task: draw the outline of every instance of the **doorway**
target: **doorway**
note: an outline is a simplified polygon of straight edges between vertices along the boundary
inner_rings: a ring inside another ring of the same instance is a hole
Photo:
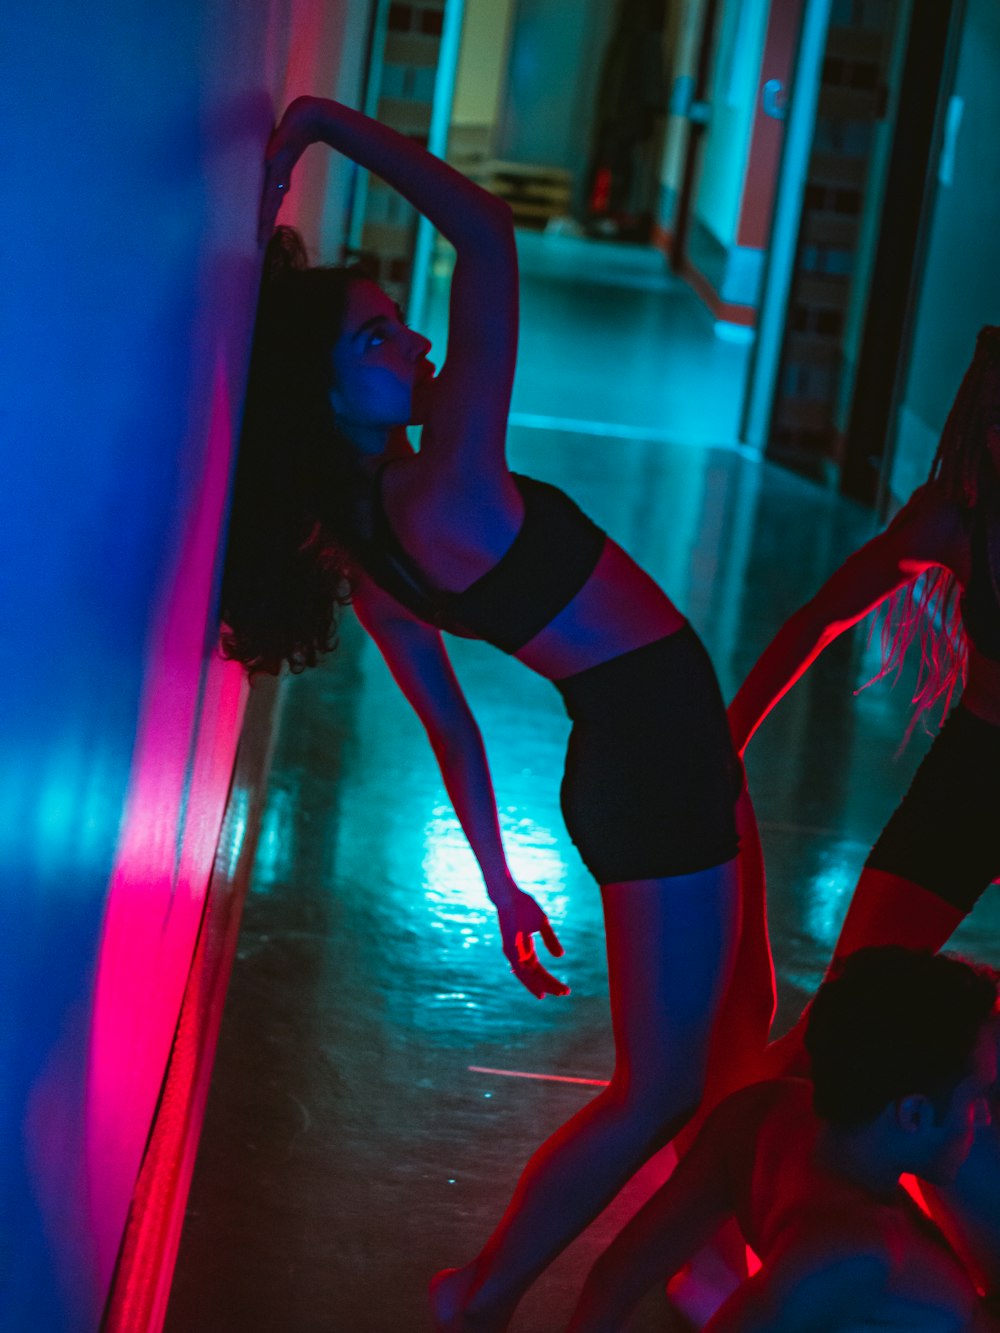
[[[815,0],[807,6],[799,52],[799,86],[806,61],[816,70],[816,86],[800,132],[806,137],[801,185],[781,181],[784,239],[772,235],[770,274],[772,290],[765,298],[766,335],[759,341],[744,425],[765,444],[766,457],[871,504],[878,494],[908,300],[915,273],[919,231],[949,35],[955,16],[951,0],[927,7],[908,0]],[[808,87],[798,95],[810,101]]]

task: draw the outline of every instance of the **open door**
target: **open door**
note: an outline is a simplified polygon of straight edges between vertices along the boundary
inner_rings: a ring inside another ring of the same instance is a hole
[[[949,33],[956,8],[952,0],[925,6],[914,0],[808,0],[803,17],[757,345],[744,415],[744,436],[777,461],[871,503],[875,499],[913,270]]]

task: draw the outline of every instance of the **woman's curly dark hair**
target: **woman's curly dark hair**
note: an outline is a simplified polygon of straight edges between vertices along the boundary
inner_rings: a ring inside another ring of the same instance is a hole
[[[345,540],[350,528],[350,492],[357,478],[353,450],[335,426],[329,396],[333,381],[331,350],[342,325],[350,284],[366,275],[362,267],[310,267],[302,237],[291,227],[279,227],[269,243],[259,297],[234,485],[221,600],[223,656],[243,663],[250,674],[277,674],[286,660],[292,672],[302,672],[335,647],[338,609],[350,601],[352,561]]]

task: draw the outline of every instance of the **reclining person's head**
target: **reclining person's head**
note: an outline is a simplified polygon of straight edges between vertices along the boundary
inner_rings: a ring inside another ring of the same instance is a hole
[[[836,1130],[848,1133],[877,1127],[899,1168],[939,1184],[950,1182],[970,1151],[977,1125],[989,1122],[988,1100],[997,1077],[995,1015],[998,996],[997,974],[954,957],[894,947],[863,948],[846,959],[834,976],[820,987],[810,1010],[805,1044],[811,1057],[815,1113]]]

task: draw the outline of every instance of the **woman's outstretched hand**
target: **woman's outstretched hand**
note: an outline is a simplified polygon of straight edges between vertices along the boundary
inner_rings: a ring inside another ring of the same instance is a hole
[[[540,999],[547,995],[568,995],[570,988],[549,973],[537,956],[533,935],[539,934],[549,952],[556,957],[561,957],[564,951],[545,912],[532,896],[512,885],[499,901],[494,899],[501,931],[503,951],[511,965],[511,972],[535,997]]]
[[[292,171],[305,149],[318,140],[316,120],[316,99],[304,96],[296,99],[289,105],[269,139],[265,154],[265,175],[259,215],[258,239],[260,244],[266,244],[273,233],[279,209],[289,189]]]

